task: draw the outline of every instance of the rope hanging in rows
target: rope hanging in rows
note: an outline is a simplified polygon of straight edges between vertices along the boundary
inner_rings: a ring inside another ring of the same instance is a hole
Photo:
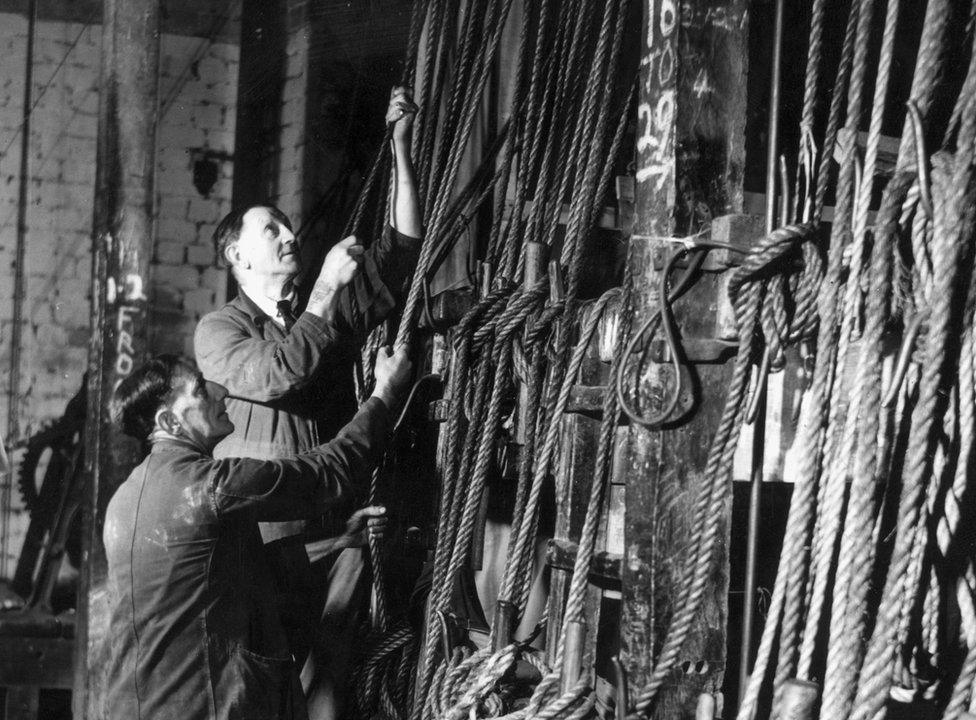
[[[371,568],[372,598],[372,635],[368,644],[372,645],[364,666],[358,670],[363,674],[356,697],[358,709],[364,717],[377,715],[393,720],[401,717],[398,709],[407,703],[411,689],[409,684],[411,659],[409,653],[402,650],[411,642],[413,633],[408,627],[398,626],[392,639],[383,637],[389,623],[382,546],[378,537],[370,533],[367,538]],[[388,166],[395,121],[387,122],[378,151],[364,180],[352,212],[343,232],[343,236],[356,235],[362,237],[366,209],[371,201],[376,201],[381,214],[385,215],[386,207],[384,200],[390,192]],[[401,84],[409,87],[414,79],[416,57],[425,11],[422,3],[414,2],[411,23]],[[368,503],[378,503],[378,483],[384,462],[371,475]],[[371,358],[379,344],[381,328],[376,330],[367,339],[364,355]],[[361,393],[365,393],[363,366],[357,361],[357,373]]]
[[[550,376],[550,387],[563,386],[548,414],[548,428],[542,448],[527,456],[534,459],[532,491],[527,493],[524,464],[519,493],[519,501],[505,578],[499,600],[511,603],[516,609],[524,603],[527,591],[527,579],[532,575],[525,563],[534,545],[535,514],[542,480],[546,475],[552,460],[557,437],[558,419],[562,414],[575,373],[574,368],[588,345],[584,342],[578,346],[567,370],[561,371],[557,377]],[[571,209],[571,219],[564,248],[577,248],[570,251],[570,292],[574,294],[580,259],[581,235],[592,219],[591,208],[602,206],[605,184],[597,185],[597,178],[606,178],[620,140],[622,122],[618,124],[612,140],[610,157],[599,161],[595,154],[600,152],[600,145],[606,142],[607,112],[598,113],[595,122],[577,122],[577,132],[595,134],[602,139],[600,144],[574,142],[575,147],[589,147],[593,162],[582,164],[582,155],[567,165],[586,169]],[[618,9],[608,8],[603,18],[600,39],[594,54],[596,59],[587,84],[586,103],[597,104],[600,83],[613,75],[614,59],[618,54],[625,10],[623,3]],[[483,690],[475,696],[483,698],[514,660],[511,645],[474,663],[482,668],[478,674],[472,667],[469,682]],[[580,38],[585,25],[576,14],[575,37]],[[537,201],[533,212],[538,213],[543,205]],[[536,699],[537,705],[547,696],[543,694]],[[471,695],[467,695],[462,704],[473,700]],[[500,628],[492,627],[493,639]],[[534,227],[543,228],[530,222],[530,234]],[[564,351],[557,349],[556,357],[563,355]],[[549,159],[555,145],[550,144]],[[560,334],[564,339],[568,334],[563,330]],[[483,435],[481,447],[485,447],[484,441],[487,436]],[[515,589],[515,576],[520,587]],[[490,433],[491,425],[484,429]],[[565,175],[561,185],[566,185]]]
[[[769,342],[767,332],[773,332],[788,345],[811,339],[813,303],[802,298],[793,303],[782,303],[782,297],[769,291],[774,287],[790,287],[791,283],[774,283],[777,277],[797,276],[802,280],[791,284],[815,297],[822,275],[822,264],[815,246],[816,234],[812,225],[783,227],[762,240],[743,260],[730,279],[729,292],[733,303],[738,331],[738,347],[725,408],[710,448],[704,475],[703,489],[693,508],[692,523],[694,543],[683,571],[675,613],[670,622],[650,680],[635,696],[632,717],[641,717],[648,711],[659,689],[672,670],[698,611],[712,563],[719,523],[726,498],[739,431],[745,418],[750,369]],[[771,328],[763,328],[764,308],[775,306],[785,311],[772,313],[781,324]],[[685,255],[692,253],[693,248],[682,248],[678,253]]]
[[[957,559],[958,536],[973,519],[958,502],[966,495],[974,419],[972,329],[976,292],[973,275],[974,120],[976,73],[971,47],[969,71],[944,134],[944,149],[930,158],[924,148],[925,119],[942,80],[939,68],[948,55],[946,30],[955,6],[942,0],[928,2],[895,175],[887,181],[873,227],[867,219],[900,2],[888,1],[863,170],[854,146],[864,85],[866,52],[854,52],[838,188],[826,277],[818,311],[820,327],[813,383],[803,398],[799,447],[801,462],[769,615],[752,677],[738,716],[742,720],[754,717],[774,644],[780,647],[773,687],[773,713],[782,712],[782,693],[794,675],[802,679],[824,678],[821,718],[883,718],[892,703],[924,702],[948,719],[973,709],[972,685],[976,670],[976,609],[973,602],[976,579],[970,558]],[[955,594],[962,616],[962,652],[954,669],[945,644],[945,590]],[[866,0],[852,10],[848,36],[858,14],[857,46],[864,44],[872,9]],[[886,339],[895,327],[903,330],[904,344],[897,362],[889,363]],[[831,107],[839,109],[843,83],[837,83]],[[879,597],[870,591],[880,577],[884,585]]]
[[[501,0],[502,5],[493,18],[492,33],[487,43],[482,44],[476,54],[476,58],[483,71],[471,81],[461,110],[458,134],[454,138],[450,153],[444,165],[438,165],[438,174],[443,174],[442,191],[436,195],[437,199],[427,217],[427,230],[418,261],[418,271],[414,276],[404,307],[395,343],[396,348],[408,345],[414,329],[413,322],[424,281],[424,274],[433,254],[437,239],[444,229],[443,222],[449,196],[448,189],[453,186],[460,167],[460,162],[472,128],[476,110],[490,73],[484,72],[493,62],[500,43],[506,18],[513,0]],[[455,77],[455,88],[461,86]],[[470,10],[469,18],[475,14]]]
[[[425,627],[425,639],[418,669],[413,717],[428,716],[436,707],[446,711],[447,703],[439,701],[445,690],[443,682],[458,688],[457,662],[461,661],[477,676],[475,669],[487,662],[497,670],[500,661],[477,655],[474,660],[452,657],[443,658],[447,665],[434,662],[434,655],[438,646],[433,619],[446,605],[453,582],[468,552],[471,537],[470,528],[483,486],[482,478],[496,442],[499,402],[505,391],[511,334],[542,308],[537,303],[544,298],[530,289],[516,294],[500,306],[495,321],[481,317],[482,327],[478,332],[461,331],[456,334],[452,385],[467,375],[465,358],[479,345],[483,345],[491,338],[491,349],[486,345],[479,355],[480,361],[474,371],[473,398],[467,403],[462,402],[462,394],[452,391],[453,404],[445,430],[447,437],[447,463],[441,503],[441,526],[435,553],[434,582]],[[536,128],[520,122],[506,152],[520,148],[520,163],[510,162],[516,169],[516,193],[524,192],[532,156],[542,147],[538,137],[547,137],[548,158],[579,156],[575,162],[562,161],[562,168],[566,173],[582,171],[582,154],[571,152],[571,145],[561,155],[557,150],[574,138],[546,132],[542,124],[560,101],[578,111],[578,101],[582,96],[568,90],[574,86],[566,70],[584,62],[582,52],[594,52],[594,58],[604,57],[612,51],[616,56],[619,43],[611,43],[612,33],[604,32],[598,48],[587,49],[583,42],[587,13],[572,12],[576,4],[545,3],[534,18],[548,27],[555,12],[562,21],[556,23],[564,37],[569,38],[564,29],[572,27],[576,41],[562,44],[563,51],[568,54],[562,63],[559,54],[548,56],[538,50],[549,38],[542,34],[536,49],[520,39],[520,64],[528,68],[526,91],[516,102],[528,102],[527,117],[538,118]],[[515,222],[493,224],[493,232],[500,241],[504,234],[506,242],[498,278],[511,277],[512,258],[522,257],[515,244],[528,242],[544,228],[540,222],[528,234],[516,235],[511,230],[518,227],[521,212],[512,215]],[[597,153],[607,144],[605,111],[603,120],[576,121],[576,147],[592,147],[585,137],[585,130],[599,138],[595,148],[587,151]],[[537,187],[537,199],[532,212],[559,212],[559,203],[538,201],[538,192],[544,187],[548,198],[554,193],[553,187],[567,189],[574,185],[564,176],[562,180]],[[576,208],[590,208],[602,204],[602,197],[596,197],[595,178],[582,185],[582,193],[574,193]],[[593,59],[600,67],[586,74],[589,102],[596,105],[598,80],[612,74],[604,61]],[[577,209],[572,234],[566,245],[571,247],[579,241],[588,219]],[[454,478],[467,476],[472,469],[475,480],[460,493]],[[523,534],[535,525],[535,516],[517,520],[517,527]],[[593,163],[597,177],[607,177],[609,159]],[[460,414],[465,407],[469,422],[464,431],[465,441],[461,442]],[[549,98],[542,113],[536,112],[532,97]],[[491,359],[495,361],[494,382],[488,370]],[[520,577],[518,596],[522,596],[527,589]],[[614,135],[613,149],[620,146],[619,132]],[[522,499],[529,500],[524,482],[521,491]],[[455,155],[442,149],[441,156],[450,159]],[[607,17],[614,17],[617,7],[608,9]],[[527,38],[527,25],[523,25],[521,39]],[[574,112],[561,115],[572,119],[580,113]],[[439,205],[436,200],[431,207],[437,214]],[[558,373],[557,382],[561,383],[564,370]],[[448,214],[441,211],[442,226]],[[539,178],[548,177],[547,173],[539,172]],[[578,271],[571,268],[570,275],[578,275]],[[458,457],[461,445],[466,449]],[[521,558],[516,564],[525,567]],[[517,653],[525,657],[524,648]],[[550,406],[548,417],[554,417]],[[538,359],[542,355],[528,353]]]

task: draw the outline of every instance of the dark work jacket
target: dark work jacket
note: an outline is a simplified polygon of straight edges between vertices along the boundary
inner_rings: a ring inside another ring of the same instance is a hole
[[[367,333],[381,322],[403,297],[415,265],[421,240],[401,234],[388,225],[382,237],[367,250],[363,270],[340,296],[338,315],[329,322],[304,312],[288,333],[243,293],[223,307],[201,318],[194,339],[196,360],[204,377],[228,388],[227,412],[236,429],[214,450],[214,457],[252,457],[264,459],[286,457],[309,449],[334,434],[355,411],[356,403],[352,385],[352,363]],[[303,533],[305,523],[284,523],[261,527],[266,542]]]
[[[215,459],[180,441],[160,441],[109,501],[103,537],[108,561],[110,669],[106,700],[106,716],[113,720],[302,720],[306,713],[280,620],[257,522],[301,519],[323,512],[329,502],[368,480],[370,469],[379,456],[388,427],[390,413],[381,400],[371,398],[333,441],[290,459],[267,461],[239,458]]]

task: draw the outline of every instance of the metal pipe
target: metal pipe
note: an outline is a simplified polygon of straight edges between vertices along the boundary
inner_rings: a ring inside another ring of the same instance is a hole
[[[11,332],[11,348],[9,368],[8,409],[6,439],[13,444],[19,437],[19,411],[20,377],[25,270],[24,266],[26,246],[28,193],[29,183],[30,119],[33,101],[33,54],[37,9],[37,0],[30,0],[28,7],[21,137],[20,173],[18,194],[17,229],[14,267],[13,312]],[[7,552],[10,524],[7,519],[11,511],[11,482],[4,483],[0,500],[0,571],[0,577],[7,577]]]
[[[756,591],[756,573],[759,521],[763,475],[766,414],[766,375],[759,372],[755,392],[758,400],[753,430],[745,587],[743,599],[742,640],[740,648],[739,703],[745,694],[751,668],[751,648],[754,629],[754,599]],[[779,114],[780,104],[781,64],[784,6],[784,0],[776,0],[775,11],[773,49],[771,72],[766,164],[766,179],[765,228],[767,235],[775,229],[777,205],[776,199]]]

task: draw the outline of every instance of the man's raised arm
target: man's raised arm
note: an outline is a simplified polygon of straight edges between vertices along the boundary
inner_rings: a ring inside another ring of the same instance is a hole
[[[397,232],[413,238],[421,237],[423,230],[421,213],[415,173],[410,154],[413,123],[418,108],[412,101],[409,88],[395,87],[391,93],[391,97],[386,116],[386,122],[393,123],[392,150],[394,159],[390,223]]]

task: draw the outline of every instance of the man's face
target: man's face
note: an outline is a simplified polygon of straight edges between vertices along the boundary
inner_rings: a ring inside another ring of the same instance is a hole
[[[181,434],[204,448],[211,449],[221,440],[234,430],[234,426],[227,414],[224,400],[227,396],[227,390],[222,385],[205,380],[200,372],[193,367],[188,366],[179,375],[172,394],[173,398],[168,408],[178,423]]]
[[[294,277],[301,269],[299,247],[293,232],[268,208],[259,206],[250,209],[243,215],[241,232],[236,243],[239,269],[245,271],[268,277]]]

